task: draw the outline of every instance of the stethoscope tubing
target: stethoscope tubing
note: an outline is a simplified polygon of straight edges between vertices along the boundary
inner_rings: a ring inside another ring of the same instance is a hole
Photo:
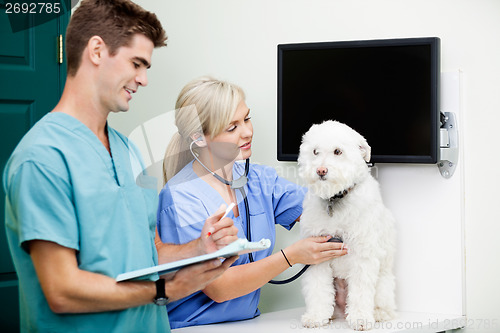
[[[242,196],[244,202],[245,210],[245,214],[247,225],[247,235],[246,233],[247,240],[251,242],[251,231],[250,218],[249,205],[247,197],[244,188],[248,181],[249,163],[249,158],[246,159],[245,164],[245,171],[243,176],[236,180],[230,181],[225,179],[218,175],[203,164],[192,150],[192,146],[197,140],[191,142],[189,146],[190,151],[193,156],[200,164],[200,165],[217,179],[223,183],[227,185],[231,186],[232,189],[238,189]],[[286,284],[291,282],[295,280],[299,277],[308,269],[310,265],[305,265],[298,273],[291,277],[287,279],[283,280],[271,280],[267,283],[274,284]],[[249,260],[252,264],[254,262],[253,253],[248,253]],[[234,186],[236,182],[237,186]]]

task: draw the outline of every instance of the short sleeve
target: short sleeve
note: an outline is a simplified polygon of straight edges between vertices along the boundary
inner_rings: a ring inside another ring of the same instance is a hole
[[[256,165],[252,165],[250,170],[249,185],[251,192],[259,194],[271,200],[272,207],[267,208],[273,210],[274,218],[274,222],[281,225],[290,231],[297,219],[302,213],[302,205],[307,189],[285,179],[279,176],[274,168],[268,166]]]
[[[302,205],[306,191],[306,189],[283,178],[277,177],[273,193],[273,201],[275,209],[275,213],[276,223],[281,225],[288,229],[288,230],[292,228],[295,222],[300,216],[303,210]]]
[[[28,253],[29,249],[25,246],[27,241],[36,240],[44,240],[54,242],[62,246],[79,250],[78,235],[78,229],[70,184],[64,178],[49,167],[32,161],[27,161],[20,165],[12,176],[11,181],[7,190],[7,194],[12,214],[17,216],[16,221],[23,221],[17,226],[9,226],[17,229],[20,244]]]

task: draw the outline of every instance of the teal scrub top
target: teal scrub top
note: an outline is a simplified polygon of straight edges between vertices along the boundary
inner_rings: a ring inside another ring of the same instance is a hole
[[[51,311],[40,287],[26,243],[31,240],[46,240],[76,250],[79,269],[106,275],[114,278],[120,273],[156,265],[157,255],[154,242],[157,201],[156,185],[138,187],[137,183],[148,183],[138,151],[125,137],[111,128],[107,127],[112,157],[94,133],[80,121],[64,113],[49,113],[28,132],[16,148],[6,165],[3,176],[3,182],[6,195],[5,215],[7,235],[10,249],[19,279],[21,330],[25,332],[165,332],[170,331],[167,314],[164,308],[152,304],[120,311],[83,314],[56,314]]]

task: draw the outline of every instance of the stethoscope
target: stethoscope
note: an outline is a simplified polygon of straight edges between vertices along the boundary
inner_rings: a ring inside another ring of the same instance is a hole
[[[244,174],[237,179],[230,181],[223,178],[211,170],[203,164],[193,150],[192,147],[195,142],[203,140],[203,137],[199,137],[190,143],[189,147],[190,151],[193,156],[204,169],[221,182],[227,185],[232,189],[239,190],[242,196],[244,201],[246,221],[247,221],[247,238],[250,243],[252,238],[251,236],[250,217],[248,200],[245,192],[244,187],[248,182],[249,162],[249,158],[246,159],[245,164],[245,170]],[[267,283],[274,284],[286,284],[291,282],[295,280],[303,274],[307,269],[311,265],[305,265],[298,273],[291,277],[287,279],[278,281],[276,280],[271,280]],[[251,263],[254,262],[253,254],[248,252],[249,259]]]

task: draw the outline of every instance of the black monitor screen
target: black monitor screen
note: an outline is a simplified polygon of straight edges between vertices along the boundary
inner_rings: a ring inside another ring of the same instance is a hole
[[[391,163],[436,163],[438,156],[439,110],[439,38],[417,38],[363,41],[286,44],[278,45],[278,161],[296,161],[302,136],[312,125],[327,120],[336,120],[345,123],[365,137],[372,149],[372,162]]]

